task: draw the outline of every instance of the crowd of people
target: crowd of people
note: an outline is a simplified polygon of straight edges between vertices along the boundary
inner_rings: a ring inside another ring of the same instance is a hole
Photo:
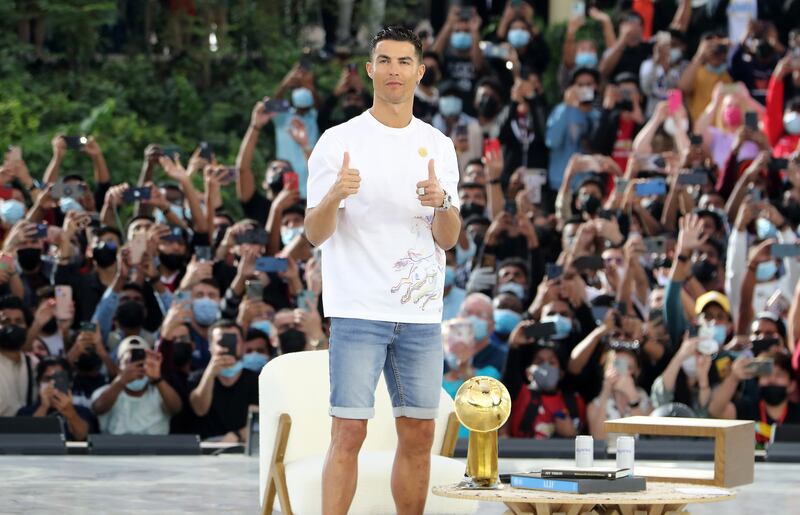
[[[568,20],[556,80],[564,95],[557,105],[548,105],[542,79],[554,53],[540,33],[533,8],[527,2],[506,1],[498,17],[483,19],[475,8],[454,6],[440,28],[418,24],[426,69],[415,95],[414,114],[451,138],[459,161],[462,229],[457,245],[446,252],[443,323],[444,387],[452,396],[467,378],[482,374],[502,380],[513,398],[511,419],[501,430],[504,436],[540,439],[588,434],[603,440],[605,420],[633,415],[692,416],[759,421],[757,441],[767,442],[773,424],[800,424],[800,286],[800,152],[800,38],[754,0],[728,1],[728,26],[706,33],[694,1],[680,0],[665,17],[662,2],[635,1],[609,14],[586,1]],[[11,146],[0,169],[0,235],[0,416],[60,416],[71,439],[84,439],[88,433],[133,434],[197,433],[204,439],[243,441],[249,406],[258,404],[257,374],[269,360],[283,353],[327,348],[329,324],[321,300],[321,251],[303,237],[308,160],[322,132],[369,109],[371,93],[358,64],[345,64],[333,92],[317,91],[313,66],[301,60],[270,95],[255,102],[235,163],[219,163],[208,145],[202,144],[184,161],[164,145],[147,146],[139,179],[112,186],[100,144],[103,134],[53,137],[53,157],[39,180],[26,166],[22,149]],[[277,152],[264,171],[252,169],[253,156],[263,131],[274,131]],[[59,170],[66,152],[84,152],[93,176]],[[245,218],[237,221],[222,205],[221,188],[234,188]],[[600,26],[602,42],[584,36],[587,23]],[[121,205],[133,204],[133,217],[121,219]]]

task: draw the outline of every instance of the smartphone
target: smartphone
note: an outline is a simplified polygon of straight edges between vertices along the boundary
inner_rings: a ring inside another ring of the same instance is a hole
[[[62,136],[62,138],[66,144],[67,148],[73,150],[79,150],[83,148],[89,140],[84,136]]]
[[[39,239],[46,239],[48,236],[48,230],[49,226],[46,224],[37,224],[36,227],[36,232],[34,236],[34,238]]]
[[[512,215],[512,216],[516,216],[517,214],[517,206],[515,200],[511,199],[507,199],[505,202],[504,207],[504,211]]]
[[[616,177],[614,178],[615,190],[619,191],[620,193],[624,193],[629,183],[629,179],[627,179],[620,177]]]
[[[574,1],[572,4],[572,15],[576,17],[585,17],[587,14],[586,2],[582,1]]]
[[[578,87],[577,91],[579,103],[590,103],[594,102],[595,96],[595,92],[593,88],[589,87]]]
[[[8,200],[12,198],[13,194],[13,188],[6,186],[0,186],[0,199],[4,200]]]
[[[132,363],[137,362],[144,361],[146,357],[145,349],[137,348],[132,348],[131,351],[131,358],[130,362]]]
[[[69,377],[66,371],[60,370],[53,374],[54,388],[62,393],[67,394],[69,390]]]
[[[147,244],[146,235],[142,233],[138,233],[130,241],[130,261],[132,265],[137,265],[141,263],[142,257],[146,249]]]
[[[652,237],[644,238],[643,241],[647,252],[653,254],[661,254],[665,253],[666,249],[666,240],[662,235],[657,237]]]
[[[690,145],[695,146],[699,146],[703,144],[703,138],[701,135],[695,134],[691,134],[690,137]]]
[[[246,298],[253,300],[263,300],[263,295],[264,287],[262,282],[258,280],[246,280]]]
[[[677,176],[676,183],[677,185],[692,186],[703,186],[708,184],[709,180],[708,174],[704,171],[700,172],[693,172],[681,174]]]
[[[598,325],[604,321],[606,316],[608,312],[611,308],[610,306],[593,306],[591,309],[593,317],[595,321]]]
[[[796,257],[800,256],[800,245],[796,244],[772,244],[771,247],[771,257],[774,258],[779,259]]]
[[[503,60],[508,59],[508,50],[506,47],[498,45],[488,41],[481,41],[479,45],[485,57],[491,59],[501,59]]]
[[[666,182],[662,179],[653,179],[640,184],[635,184],[635,192],[636,196],[641,197],[654,195],[657,196],[664,196],[667,192],[667,187]]]
[[[93,322],[85,322],[85,321],[80,323],[79,330],[81,332],[86,332],[93,333],[95,332],[97,328],[97,324]]]
[[[605,263],[601,256],[597,255],[584,255],[586,256],[581,256],[574,259],[573,264],[578,271],[587,270],[600,270],[605,268]]]
[[[145,200],[149,200],[151,197],[151,187],[147,186],[148,187],[137,187],[129,188],[123,192],[123,201],[128,203]]]
[[[789,160],[785,158],[770,158],[768,164],[768,171],[774,174],[787,169],[789,164]]]
[[[181,150],[179,147],[173,145],[161,146],[161,154],[169,158],[174,161],[182,154]]]
[[[173,304],[182,304],[191,303],[192,299],[191,292],[186,290],[178,290],[174,296]]]
[[[68,198],[66,197],[78,199],[84,195],[84,187],[80,184],[66,184],[63,179],[59,179],[53,184],[50,195],[55,199]]]
[[[616,358],[613,365],[618,374],[623,376],[628,374],[629,368],[628,361],[623,358]]]
[[[213,156],[213,150],[212,145],[205,141],[201,141],[199,145],[200,151],[199,156],[207,161],[211,161]]]
[[[66,320],[72,317],[72,288],[68,285],[55,285],[55,299],[56,303],[55,310],[55,316],[57,320]]]
[[[195,246],[195,254],[199,261],[212,261],[212,251],[210,246],[203,245],[201,246]]]
[[[283,188],[286,189],[295,191],[299,190],[299,178],[296,172],[292,171],[284,171],[282,174]]]
[[[523,177],[523,179],[528,199],[531,203],[536,204],[541,203],[542,186],[547,182],[546,169],[532,168],[526,168]]]
[[[683,104],[682,90],[678,89],[672,89],[667,91],[668,109],[669,114],[673,114],[680,109]],[[662,34],[660,31],[658,34]],[[665,33],[668,35],[670,33]]]
[[[0,255],[0,270],[14,270],[15,266],[14,257],[8,254]]]
[[[532,338],[547,338],[555,334],[556,334],[556,327],[554,322],[543,322],[523,327],[525,336]]]
[[[487,138],[484,143],[483,152],[484,156],[486,156],[495,153],[501,153],[501,146],[498,138]]]
[[[290,108],[290,104],[288,100],[276,98],[277,99],[270,99],[264,102],[264,110],[269,113],[281,113],[288,112]]]
[[[299,294],[297,296],[297,307],[305,311],[311,311],[317,306],[312,306],[312,302],[315,298],[315,294],[310,290],[304,290]]]
[[[751,186],[748,191],[751,198],[753,202],[758,203],[762,202],[763,201],[763,197],[762,190],[758,188],[755,188]]]
[[[657,154],[651,155],[643,156],[639,158],[640,165],[643,169],[650,170],[654,170],[658,171],[666,168],[666,160],[661,156]]]
[[[563,267],[554,263],[546,263],[546,275],[548,279],[556,279],[560,277],[563,273]]]
[[[467,21],[471,19],[473,15],[473,9],[470,5],[465,7],[461,7],[459,13],[459,17],[461,20],[465,20]]]
[[[745,113],[745,126],[750,129],[754,131],[759,131],[758,124],[758,114],[755,112],[749,111]]]
[[[770,376],[773,372],[774,366],[774,362],[773,358],[757,358],[747,365],[746,370],[753,372],[756,377]]]
[[[261,257],[256,260],[255,269],[258,271],[267,273],[276,272],[285,272],[288,268],[288,260],[285,258],[265,257]]]
[[[224,183],[228,184],[229,183],[236,182],[238,175],[238,168],[235,166],[226,166],[226,174],[224,178]]]
[[[781,344],[777,338],[764,338],[762,339],[752,340],[751,342],[753,355],[756,356],[763,353],[768,351],[772,347]]]
[[[237,244],[249,244],[266,245],[268,237],[267,232],[261,228],[255,228],[247,230],[243,233],[236,235],[235,239]]]
[[[238,340],[236,335],[232,333],[223,333],[220,342],[220,346],[226,349],[227,353],[235,357],[237,354],[236,350]]]
[[[777,290],[770,296],[766,304],[767,310],[775,314],[780,317],[790,309],[791,305],[788,299],[782,294],[781,290]]]

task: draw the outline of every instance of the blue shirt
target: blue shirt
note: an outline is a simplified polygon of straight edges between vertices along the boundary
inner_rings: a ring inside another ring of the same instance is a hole
[[[490,344],[473,356],[473,366],[478,369],[489,366],[492,366],[502,374],[505,368],[506,360],[508,352],[508,346],[500,341],[495,335],[490,335],[489,342]]]
[[[466,296],[466,291],[460,287],[453,286],[443,300],[443,304],[442,321],[446,321],[457,317],[461,306]]]
[[[293,107],[289,112],[276,114],[272,121],[275,127],[276,147],[276,158],[286,160],[291,164],[294,171],[298,174],[300,198],[307,198],[307,190],[308,174],[307,159],[304,151],[291,136],[288,130],[290,128],[292,119],[299,118],[306,126],[309,147],[314,147],[319,137],[319,131],[317,121],[317,112],[314,108],[309,110],[301,116]]]
[[[593,109],[587,113],[577,108],[561,103],[554,108],[547,120],[545,143],[550,150],[550,158],[548,170],[548,185],[553,190],[559,189],[563,179],[565,169],[569,160],[573,154],[582,152],[582,142],[589,133],[591,129],[599,120],[600,114],[598,110]]]

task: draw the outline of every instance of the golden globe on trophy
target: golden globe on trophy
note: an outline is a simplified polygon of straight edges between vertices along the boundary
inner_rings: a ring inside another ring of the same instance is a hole
[[[498,477],[498,430],[506,421],[510,415],[511,403],[509,392],[501,382],[491,377],[477,376],[465,381],[458,390],[455,397],[455,410],[458,420],[470,431],[467,456],[467,479],[461,487],[465,488],[488,489],[499,488]]]

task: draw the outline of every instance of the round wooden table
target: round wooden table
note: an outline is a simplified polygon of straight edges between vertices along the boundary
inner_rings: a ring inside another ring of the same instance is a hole
[[[687,514],[686,505],[692,503],[710,503],[734,499],[736,493],[732,490],[716,487],[707,487],[682,483],[648,482],[646,491],[640,492],[597,494],[574,494],[515,488],[503,483],[499,490],[467,490],[458,488],[457,484],[432,487],[433,494],[446,497],[491,502],[504,502],[509,509],[506,514],[554,515],[558,514],[577,515],[586,513],[602,515],[606,514],[633,515],[645,514],[650,515],[668,515]]]

